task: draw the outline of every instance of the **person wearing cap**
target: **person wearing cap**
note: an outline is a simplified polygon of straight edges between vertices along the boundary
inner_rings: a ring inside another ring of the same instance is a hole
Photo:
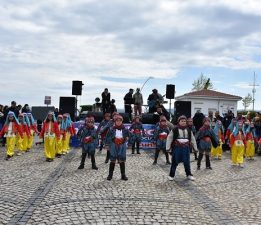
[[[156,143],[156,147],[155,152],[153,165],[155,165],[157,164],[157,160],[159,156],[160,151],[162,150],[166,157],[166,164],[171,164],[169,160],[169,155],[166,151],[166,145],[167,137],[170,131],[167,125],[167,121],[165,116],[161,116],[160,119],[159,125],[157,126],[156,127],[154,131],[153,139]]]
[[[245,130],[244,130],[246,141],[246,149],[245,153],[246,159],[254,160],[255,150],[255,144],[256,134],[254,124],[253,122],[246,121],[244,127]]]
[[[23,136],[23,134],[19,126],[19,123],[17,118],[16,117],[14,112],[10,111],[11,112],[8,112],[5,123],[0,133],[0,137],[4,136],[5,138],[6,136],[6,160],[9,160],[14,154],[14,150],[16,142],[16,137],[18,133],[19,133],[22,138]]]
[[[238,165],[239,167],[243,167],[244,158],[245,144],[246,144],[245,141],[246,141],[245,136],[243,130],[243,125],[241,121],[238,121],[237,123],[236,121],[236,125],[231,135],[230,136],[230,142],[232,155],[231,157],[233,166]]]
[[[87,154],[91,157],[92,169],[97,170],[98,170],[98,167],[96,166],[95,157],[95,150],[98,144],[98,140],[97,131],[94,125],[94,117],[90,116],[85,119],[85,123],[83,127],[80,128],[77,135],[79,140],[80,140],[82,147],[82,153],[80,167],[79,165],[78,169],[83,169],[84,167],[85,161]]]
[[[152,94],[150,94],[147,100],[149,108],[149,113],[154,113],[156,110],[156,105],[157,101],[161,103],[163,103],[163,96],[160,94],[159,94],[157,89],[153,89],[152,92]]]
[[[127,140],[128,142],[129,135],[129,131],[123,124],[123,117],[120,115],[116,115],[115,119],[115,123],[113,127],[111,127],[106,137],[107,144],[111,145],[109,146],[110,151],[110,157],[109,174],[107,178],[107,180],[111,180],[112,178],[116,162],[117,160],[120,165],[121,177],[122,180],[128,180],[128,178],[126,175],[125,171],[126,153],[127,146],[126,145]]]
[[[26,121],[29,128],[30,136],[28,140],[28,149],[31,149],[33,145],[34,136],[35,134],[39,134],[39,131],[37,129],[37,123],[36,123],[32,114],[33,113],[26,113]]]
[[[188,127],[192,132],[195,137],[196,131],[196,129],[193,123],[193,119],[191,118],[187,118],[187,125]],[[195,160],[198,160],[197,154],[197,150],[196,152],[195,149],[191,146],[190,152],[192,153],[193,151]]]
[[[135,116],[140,115],[141,117],[142,112],[143,98],[142,94],[140,92],[140,88],[137,88],[135,94],[133,95],[134,107],[134,112]]]
[[[104,130],[103,129],[109,122],[111,118],[111,114],[109,113],[105,113],[104,115],[104,119],[102,120],[98,126],[97,131],[97,133],[100,137],[100,144],[99,148],[100,152],[102,151],[104,144],[104,140],[106,135],[108,131],[108,129]]]
[[[224,129],[221,121],[219,120],[218,119],[215,123],[214,129],[213,130],[216,136],[219,141],[219,145],[216,148],[212,146],[211,151],[211,156],[216,159],[221,160],[222,158],[223,151],[222,150],[222,145],[224,142]],[[214,126],[214,123],[213,124]]]
[[[139,116],[135,116],[131,125],[129,129],[130,133],[130,135],[129,144],[132,145],[132,154],[136,153],[135,152],[135,146],[136,144],[136,148],[137,154],[140,154],[140,145],[142,137],[143,136],[145,136],[145,132],[142,123],[140,122],[140,118]]]
[[[28,141],[31,135],[29,129],[28,124],[27,124],[25,116],[26,116],[26,113],[20,113],[18,117],[18,119],[21,132],[22,130],[23,136],[20,136],[20,134],[17,135],[17,147],[19,151],[23,153],[27,151],[28,151]]]
[[[210,154],[212,145],[215,149],[218,146],[219,142],[219,141],[216,135],[213,130],[210,126],[210,119],[207,117],[205,117],[203,121],[203,125],[199,130],[196,135],[197,144],[199,152],[198,160],[197,165],[197,169],[199,170],[201,166],[201,162],[203,158],[204,153],[205,154],[206,162],[206,169],[212,169],[210,161]]]
[[[191,172],[190,161],[190,150],[191,146],[196,152],[197,150],[197,146],[195,138],[192,131],[188,126],[187,124],[187,120],[186,116],[183,115],[178,118],[178,124],[175,128],[171,130],[167,138],[166,148],[168,152],[170,152],[172,156],[172,162],[168,179],[171,181],[174,180],[175,175],[178,164],[183,162],[186,175],[189,180],[195,180]]]
[[[40,134],[39,137],[42,138],[44,137],[44,146],[46,161],[49,162],[53,161],[55,157],[56,153],[56,140],[59,140],[60,138],[60,133],[59,131],[57,122],[55,117],[54,112],[48,112],[47,116],[43,124],[43,126]]]

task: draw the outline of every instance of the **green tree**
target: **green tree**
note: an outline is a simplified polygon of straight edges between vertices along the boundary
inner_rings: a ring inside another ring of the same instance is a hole
[[[252,96],[249,92],[248,95],[243,98],[242,100],[244,108],[245,111],[250,105],[253,101],[253,100]]]
[[[198,79],[194,80],[193,85],[192,83],[193,88],[192,89],[193,91],[197,91],[201,90],[206,89],[208,90],[213,89],[213,85],[209,78],[205,76],[201,73],[200,77]]]

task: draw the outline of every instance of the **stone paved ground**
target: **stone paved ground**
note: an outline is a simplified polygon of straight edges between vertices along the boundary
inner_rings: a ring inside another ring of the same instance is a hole
[[[85,170],[77,170],[80,160],[81,149],[74,149],[65,156],[50,163],[44,161],[43,152],[43,146],[36,146],[32,151],[21,156],[17,156],[9,161],[4,160],[5,148],[0,148],[0,224],[116,224],[233,224],[237,225],[244,224],[261,224],[261,158],[246,162],[245,169],[230,166],[229,153],[225,153],[222,161],[212,161],[213,171],[205,170],[196,171],[196,163],[192,161],[192,170],[197,180],[193,182],[185,179],[183,165],[179,166],[176,181],[167,181],[169,166],[165,165],[163,154],[157,166],[152,165],[152,153],[144,152],[140,155],[134,155],[128,154],[127,171],[128,181],[120,181],[120,175],[119,166],[116,166],[115,173],[112,181],[107,181],[108,169],[108,164],[104,164],[105,152],[96,155],[98,171],[91,170],[90,161],[87,162]]]

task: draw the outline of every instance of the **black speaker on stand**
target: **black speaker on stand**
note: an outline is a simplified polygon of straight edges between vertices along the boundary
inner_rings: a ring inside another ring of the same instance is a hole
[[[166,98],[169,99],[170,99],[169,106],[169,112],[171,116],[171,99],[174,99],[175,97],[175,85],[171,84],[167,84],[166,87]]]
[[[82,88],[83,84],[82,81],[72,81],[72,95],[77,95],[75,96],[82,95]]]
[[[75,121],[75,114],[76,106],[75,108],[76,102],[76,98],[74,97],[60,97],[59,109],[60,113],[64,114],[65,113],[69,113],[70,115],[72,120]]]
[[[179,116],[184,115],[188,118],[192,117],[191,116],[191,101],[176,101],[175,104],[175,115],[174,113],[175,117],[175,123],[176,123]]]

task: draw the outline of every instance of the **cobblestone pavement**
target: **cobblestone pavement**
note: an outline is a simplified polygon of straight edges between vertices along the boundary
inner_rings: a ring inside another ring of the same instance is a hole
[[[124,224],[233,224],[237,225],[244,224],[261,224],[261,158],[246,162],[245,168],[231,167],[228,153],[224,153],[224,158],[220,161],[212,161],[213,171],[204,169],[196,171],[196,163],[192,161],[192,168],[196,181],[190,181],[185,178],[183,165],[179,165],[175,181],[167,181],[170,166],[165,165],[164,155],[161,155],[158,165],[153,166],[152,152],[144,152],[140,155],[134,155],[128,154],[127,159],[126,169],[129,180],[125,181],[120,180],[120,170],[117,164],[112,182],[107,180],[108,164],[104,164],[105,152],[96,154],[96,160],[99,171],[91,170],[90,159],[86,164],[85,169],[77,170],[80,161],[81,149],[72,149],[69,154],[50,163],[46,162],[43,155],[43,146],[36,146],[31,152],[15,157],[8,161],[4,160],[5,148],[0,148],[0,169],[1,173],[0,194],[0,224]]]

